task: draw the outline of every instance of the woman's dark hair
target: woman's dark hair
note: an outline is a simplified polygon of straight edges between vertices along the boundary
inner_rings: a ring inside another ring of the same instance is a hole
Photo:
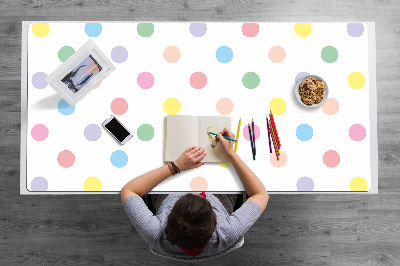
[[[168,217],[165,233],[167,238],[172,245],[177,245],[186,250],[200,249],[205,246],[208,241],[211,237],[217,223],[215,214],[209,201],[203,197],[188,193],[177,200]]]

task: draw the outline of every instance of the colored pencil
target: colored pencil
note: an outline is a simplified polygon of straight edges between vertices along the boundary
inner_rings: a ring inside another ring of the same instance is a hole
[[[280,149],[279,139],[277,137],[277,132],[272,119],[270,115],[270,123],[272,124],[272,128],[274,135],[275,139],[276,137],[276,142],[278,146],[278,149]]]
[[[253,160],[255,160],[255,157],[253,145],[252,135],[251,131],[250,124],[248,124],[249,136],[251,144],[252,153],[253,157]]]
[[[270,130],[269,126],[268,115],[266,118],[267,123],[268,137],[269,145],[270,153],[272,153],[271,142]]]
[[[270,129],[272,133],[272,137],[274,144],[275,150],[277,154],[277,156],[280,156],[280,154],[277,141],[275,137],[273,128],[272,127],[272,122],[270,122]],[[280,159],[278,158],[277,158],[278,160]]]
[[[255,156],[256,154],[256,145],[255,134],[254,125],[254,121],[252,117],[252,129],[253,137],[252,135],[253,139],[254,151]]]
[[[234,152],[236,153],[237,151],[237,149],[239,137],[241,122],[241,118],[240,118],[238,126],[237,134],[236,136],[236,140]]]
[[[272,112],[271,111],[270,109],[270,113],[272,120],[273,125],[277,139],[278,143],[278,146],[280,149],[281,145],[278,133],[277,132],[276,124],[275,123]]]
[[[225,136],[223,136],[223,138],[233,141],[237,142],[236,141],[236,140]],[[206,132],[213,135],[218,135],[218,134],[211,132]]]
[[[279,157],[277,151],[277,146],[276,148],[275,143],[273,138],[271,135],[273,145],[276,156],[278,161],[279,161]],[[272,126],[270,121],[269,123],[270,129],[271,134],[272,136]]]

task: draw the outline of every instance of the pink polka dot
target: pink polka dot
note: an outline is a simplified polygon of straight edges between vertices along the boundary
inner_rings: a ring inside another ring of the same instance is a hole
[[[337,152],[333,150],[328,150],[330,151],[325,152],[323,156],[323,163],[328,167],[333,168],[337,166],[340,162],[340,156]]]
[[[259,30],[259,25],[256,23],[244,23],[242,26],[242,31],[245,36],[250,37],[254,37],[258,34]]]
[[[270,60],[275,63],[280,63],[284,60],[286,56],[286,52],[285,51],[282,47],[278,46],[273,46],[269,51],[268,55]]]
[[[270,161],[271,165],[277,168],[280,168],[284,166],[287,162],[287,155],[281,150],[279,150],[280,154],[279,159],[278,161],[275,152],[271,153],[270,156]]]
[[[216,108],[219,113],[223,115],[227,115],[229,114],[233,111],[234,107],[234,105],[232,101],[228,98],[222,98],[219,100],[218,101],[216,105]]]
[[[128,104],[126,100],[122,98],[117,98],[113,100],[111,104],[111,109],[114,114],[119,115],[123,115],[128,109]]]
[[[137,84],[143,89],[147,89],[151,88],[154,84],[154,78],[152,74],[148,72],[143,72],[139,74],[137,78]]]
[[[37,141],[41,141],[45,140],[48,136],[49,132],[48,128],[45,125],[41,124],[37,124],[32,128],[31,133],[32,138]]]
[[[352,140],[357,141],[361,141],[365,138],[366,134],[366,129],[360,124],[355,124],[351,126],[349,130],[349,135]]]
[[[196,72],[192,74],[190,78],[190,83],[193,88],[197,89],[201,89],[205,87],[207,83],[207,78],[205,74],[201,72]]]
[[[243,129],[243,134],[244,138],[248,141],[250,141],[248,125],[245,125]],[[256,140],[258,139],[260,135],[260,131],[259,127],[255,124],[254,123],[255,139]],[[252,131],[253,129],[252,130],[252,125],[250,122],[250,127]]]
[[[63,150],[65,151],[60,152],[57,158],[58,164],[63,167],[66,168],[70,167],[74,164],[75,160],[75,156],[74,155],[71,151],[67,150]]]

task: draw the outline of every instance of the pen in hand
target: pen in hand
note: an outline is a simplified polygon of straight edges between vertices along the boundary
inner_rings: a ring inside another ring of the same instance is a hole
[[[236,142],[236,140],[225,136],[223,136],[223,138]],[[206,132],[213,135],[218,135],[218,134],[211,132]]]

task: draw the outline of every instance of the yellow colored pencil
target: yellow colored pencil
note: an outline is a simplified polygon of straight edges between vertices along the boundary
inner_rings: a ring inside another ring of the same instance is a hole
[[[234,152],[236,153],[237,151],[237,149],[239,137],[241,122],[241,118],[240,118],[238,126],[237,134],[236,136],[236,140]]]

